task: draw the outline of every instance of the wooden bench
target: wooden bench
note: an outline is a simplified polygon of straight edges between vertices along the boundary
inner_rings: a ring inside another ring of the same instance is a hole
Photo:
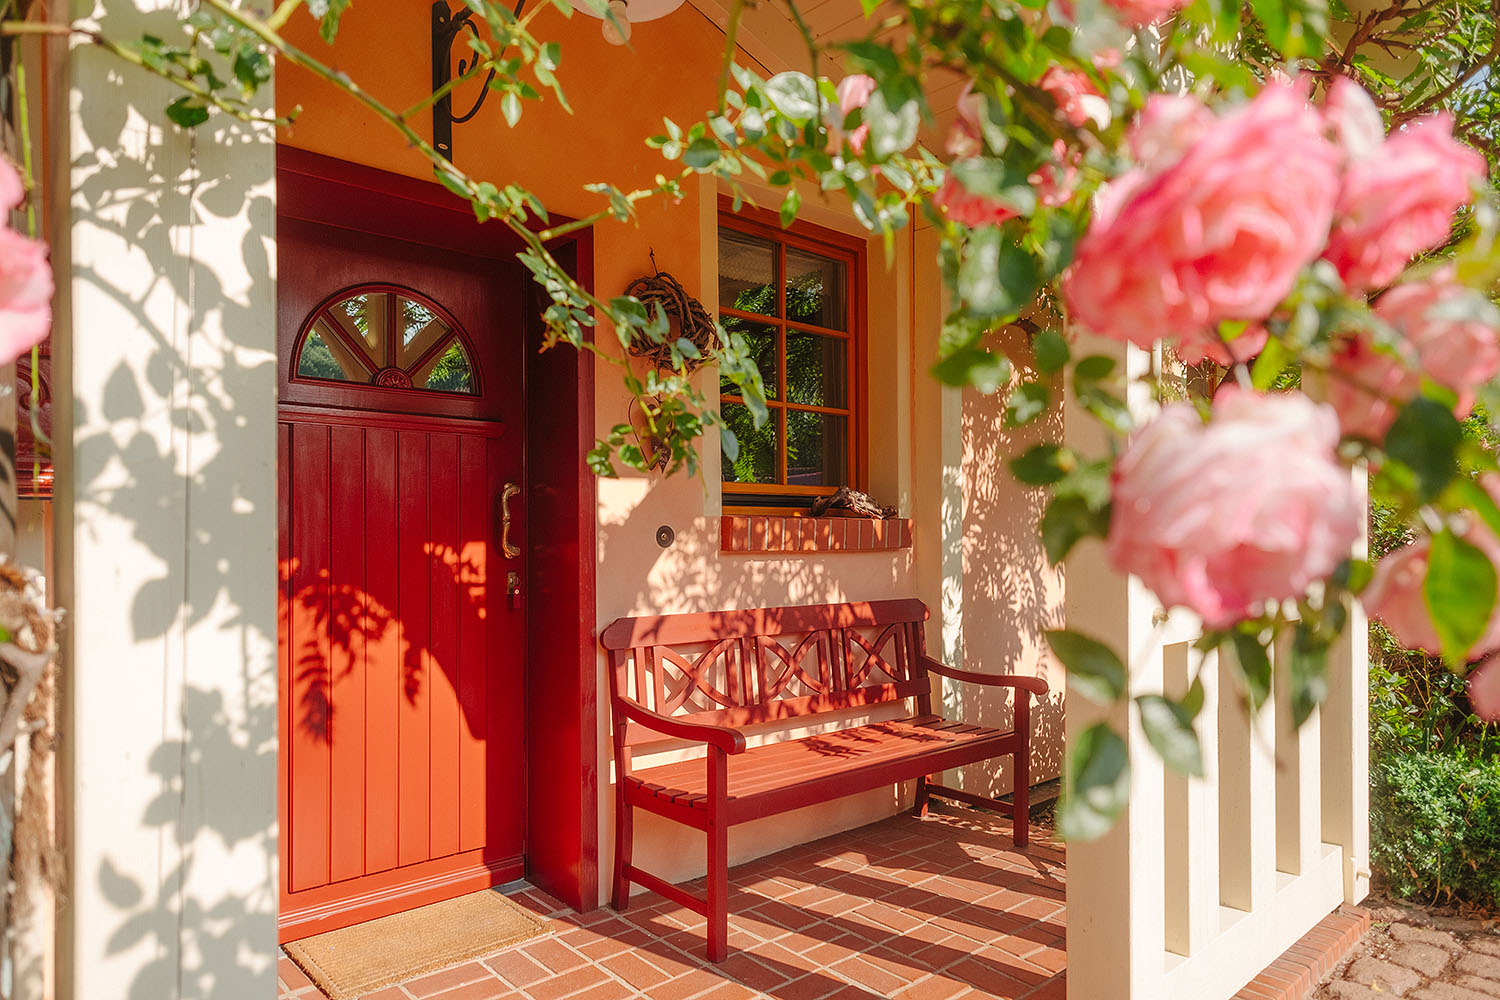
[[[616,767],[617,812],[612,904],[619,911],[627,906],[631,882],[643,885],[707,917],[708,958],[715,963],[727,957],[727,832],[736,824],[911,779],[917,780],[915,812],[924,815],[930,794],[1012,812],[1016,846],[1027,845],[1030,714],[1028,693],[1043,697],[1049,686],[1040,678],[955,670],[925,655],[924,626],[929,613],[920,601],[910,599],[617,619],[600,637],[610,656],[611,725]],[[703,831],[707,834],[707,893],[703,899],[632,865],[633,810],[639,807]],[[1014,724],[1010,732],[949,722],[932,713],[929,673],[972,683],[1015,688]],[[836,723],[851,710],[915,701],[915,715],[747,748],[746,725],[792,720],[805,724]],[[1005,755],[1014,755],[1014,799],[1010,805],[931,782],[930,774]],[[707,757],[636,770],[632,766],[632,747],[673,738],[707,746]]]

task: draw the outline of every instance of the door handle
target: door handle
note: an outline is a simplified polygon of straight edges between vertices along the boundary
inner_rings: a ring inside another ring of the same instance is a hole
[[[511,513],[509,505],[512,498],[520,494],[521,488],[514,482],[504,484],[501,495],[501,515],[502,519],[501,542],[502,555],[508,559],[517,559],[521,552],[510,542]]]

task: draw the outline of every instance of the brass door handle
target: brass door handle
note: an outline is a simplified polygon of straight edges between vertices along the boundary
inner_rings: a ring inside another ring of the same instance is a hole
[[[519,557],[521,551],[511,543],[510,538],[511,516],[509,506],[511,499],[521,493],[521,488],[515,483],[506,483],[502,490],[501,497],[501,514],[502,518],[501,547],[503,556],[508,559],[515,559]]]

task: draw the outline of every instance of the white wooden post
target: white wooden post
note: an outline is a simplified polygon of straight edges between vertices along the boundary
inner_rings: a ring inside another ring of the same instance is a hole
[[[59,998],[272,996],[276,988],[276,788],[277,780],[274,135],[220,118],[193,134],[168,124],[163,108],[182,93],[87,43],[59,44],[51,61],[52,258],[59,277],[53,353],[57,392],[56,584],[59,603],[68,610],[62,674],[60,788],[68,865],[58,942]],[[77,0],[57,18],[100,19],[113,38],[178,35],[186,5],[150,0],[90,4]]]

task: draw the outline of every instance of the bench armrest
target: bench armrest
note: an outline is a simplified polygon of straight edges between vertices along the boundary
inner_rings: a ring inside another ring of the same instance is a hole
[[[729,754],[736,754],[746,751],[746,741],[743,733],[736,729],[728,727],[686,722],[656,713],[632,701],[617,698],[614,703],[615,710],[628,719],[667,736],[710,745],[718,748]]]
[[[1039,677],[1009,674],[996,674],[967,671],[951,667],[924,654],[922,661],[925,668],[930,672],[961,681],[990,686],[1006,686],[1029,692],[1039,698],[1045,696],[1049,691],[1049,686],[1045,680]]]

